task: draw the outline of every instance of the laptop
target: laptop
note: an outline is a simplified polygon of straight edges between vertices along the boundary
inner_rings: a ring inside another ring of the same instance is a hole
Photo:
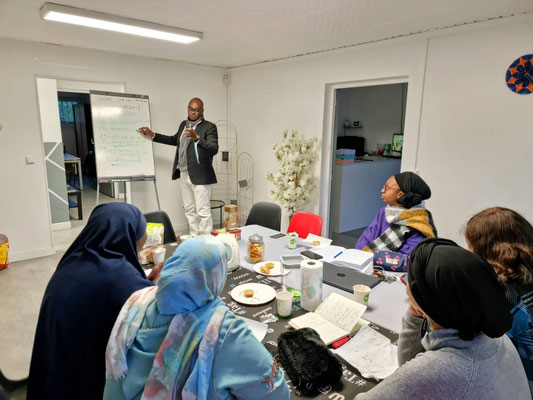
[[[372,288],[381,282],[379,279],[350,268],[343,267],[324,262],[323,265],[323,282],[332,286],[346,291],[353,294],[353,285],[360,284],[366,285]]]

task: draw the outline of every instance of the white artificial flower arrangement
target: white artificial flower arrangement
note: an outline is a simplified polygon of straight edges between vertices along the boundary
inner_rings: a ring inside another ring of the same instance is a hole
[[[283,138],[281,142],[273,145],[274,153],[280,165],[277,171],[273,173],[269,171],[266,175],[266,179],[274,184],[277,190],[271,191],[271,198],[275,201],[280,202],[287,210],[290,216],[291,216],[305,204],[309,199],[311,193],[317,184],[313,166],[318,157],[315,145],[318,141],[316,137],[308,138],[299,135],[297,131],[293,131],[289,134],[286,129],[283,133]]]

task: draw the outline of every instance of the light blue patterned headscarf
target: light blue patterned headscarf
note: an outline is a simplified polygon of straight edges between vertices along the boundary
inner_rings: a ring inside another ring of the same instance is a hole
[[[126,354],[134,339],[149,306],[155,299],[158,312],[164,315],[174,315],[165,338],[156,355],[141,399],[157,400],[162,399],[206,399],[210,385],[215,348],[220,328],[228,309],[218,297],[224,287],[227,270],[227,260],[231,257],[230,248],[219,240],[209,236],[201,236],[190,240],[179,246],[175,253],[165,264],[156,290],[149,288],[135,292],[125,304],[116,322],[108,344],[106,362],[108,378],[121,379],[127,372]]]

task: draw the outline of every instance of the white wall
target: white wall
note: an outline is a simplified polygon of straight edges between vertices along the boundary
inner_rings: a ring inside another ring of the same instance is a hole
[[[533,23],[482,30],[434,38],[430,41],[424,95],[418,167],[431,184],[433,195],[428,204],[437,222],[440,235],[463,241],[459,230],[472,214],[487,207],[498,205],[515,209],[533,223],[533,133],[531,117],[533,110],[533,95],[517,95],[508,89],[505,82],[505,70],[519,56],[533,53]]]
[[[383,46],[367,46],[355,51],[336,53],[301,61],[254,68],[231,70],[232,80],[230,106],[231,114],[230,118],[236,125],[238,132],[238,150],[250,152],[254,161],[254,201],[270,201],[269,194],[272,187],[270,183],[265,184],[264,173],[278,169],[278,164],[272,152],[272,144],[280,141],[283,129],[294,129],[307,136],[315,136],[322,140],[324,130],[323,126],[326,85],[341,82],[347,85],[353,82],[363,86],[379,84],[380,78],[399,77],[408,77],[409,89],[407,100],[407,108],[412,113],[406,116],[405,127],[405,142],[406,150],[403,155],[403,159],[415,158],[416,146],[409,153],[409,135],[416,138],[418,131],[418,126],[426,43],[424,39],[417,39],[409,42],[399,41]],[[311,202],[304,208],[308,211],[319,212],[319,190],[317,190]],[[316,176],[327,180],[329,185],[330,176],[321,176],[320,158],[316,165]],[[284,215],[281,226],[286,228],[288,220]]]
[[[402,170],[417,170],[430,184],[434,195],[426,204],[434,215],[440,235],[462,241],[459,229],[472,213],[485,207],[497,204],[514,208],[533,221],[532,194],[533,135],[529,116],[533,109],[533,95],[517,95],[510,92],[505,85],[505,69],[515,58],[532,52],[533,25],[531,16],[522,16],[448,31],[440,31],[438,36],[428,38],[426,64],[426,39],[422,36],[404,40],[392,40],[379,45],[359,48],[349,52],[333,53],[296,62],[232,70],[231,118],[238,128],[239,151],[249,151],[254,159],[254,201],[269,201],[270,184],[265,185],[264,174],[278,166],[270,148],[272,143],[280,140],[283,129],[294,128],[307,135],[321,137],[326,130],[323,126],[325,88],[327,84],[402,76],[408,76],[408,88]],[[318,192],[306,209],[318,212]],[[330,176],[321,176],[317,167],[317,175],[328,183]]]
[[[0,136],[0,170],[2,174],[2,186],[0,200],[0,232],[7,234],[10,238],[12,260],[27,258],[32,256],[50,254],[52,250],[42,145],[37,103],[35,76],[81,81],[125,83],[127,92],[150,95],[152,127],[161,133],[174,134],[179,123],[186,115],[187,101],[195,95],[204,99],[207,119],[214,121],[226,118],[226,91],[222,81],[223,70],[131,56],[5,39],[0,39],[0,54],[4,55],[0,67],[0,121],[3,126]],[[154,149],[161,207],[168,212],[174,225],[178,228],[186,224],[177,182],[171,182],[171,170],[175,147],[155,144]],[[152,183],[134,183],[133,203],[146,212],[157,209]],[[25,165],[24,155],[33,155],[37,162],[32,165]]]

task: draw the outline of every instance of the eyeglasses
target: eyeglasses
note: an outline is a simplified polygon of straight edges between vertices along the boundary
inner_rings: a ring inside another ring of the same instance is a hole
[[[386,184],[384,184],[382,188],[383,191],[394,190],[402,190],[398,187],[399,188],[394,188],[389,186]]]
[[[201,112],[203,110],[201,109],[197,109],[199,108],[194,109],[190,107],[188,107],[188,112],[189,112],[197,114]]]

